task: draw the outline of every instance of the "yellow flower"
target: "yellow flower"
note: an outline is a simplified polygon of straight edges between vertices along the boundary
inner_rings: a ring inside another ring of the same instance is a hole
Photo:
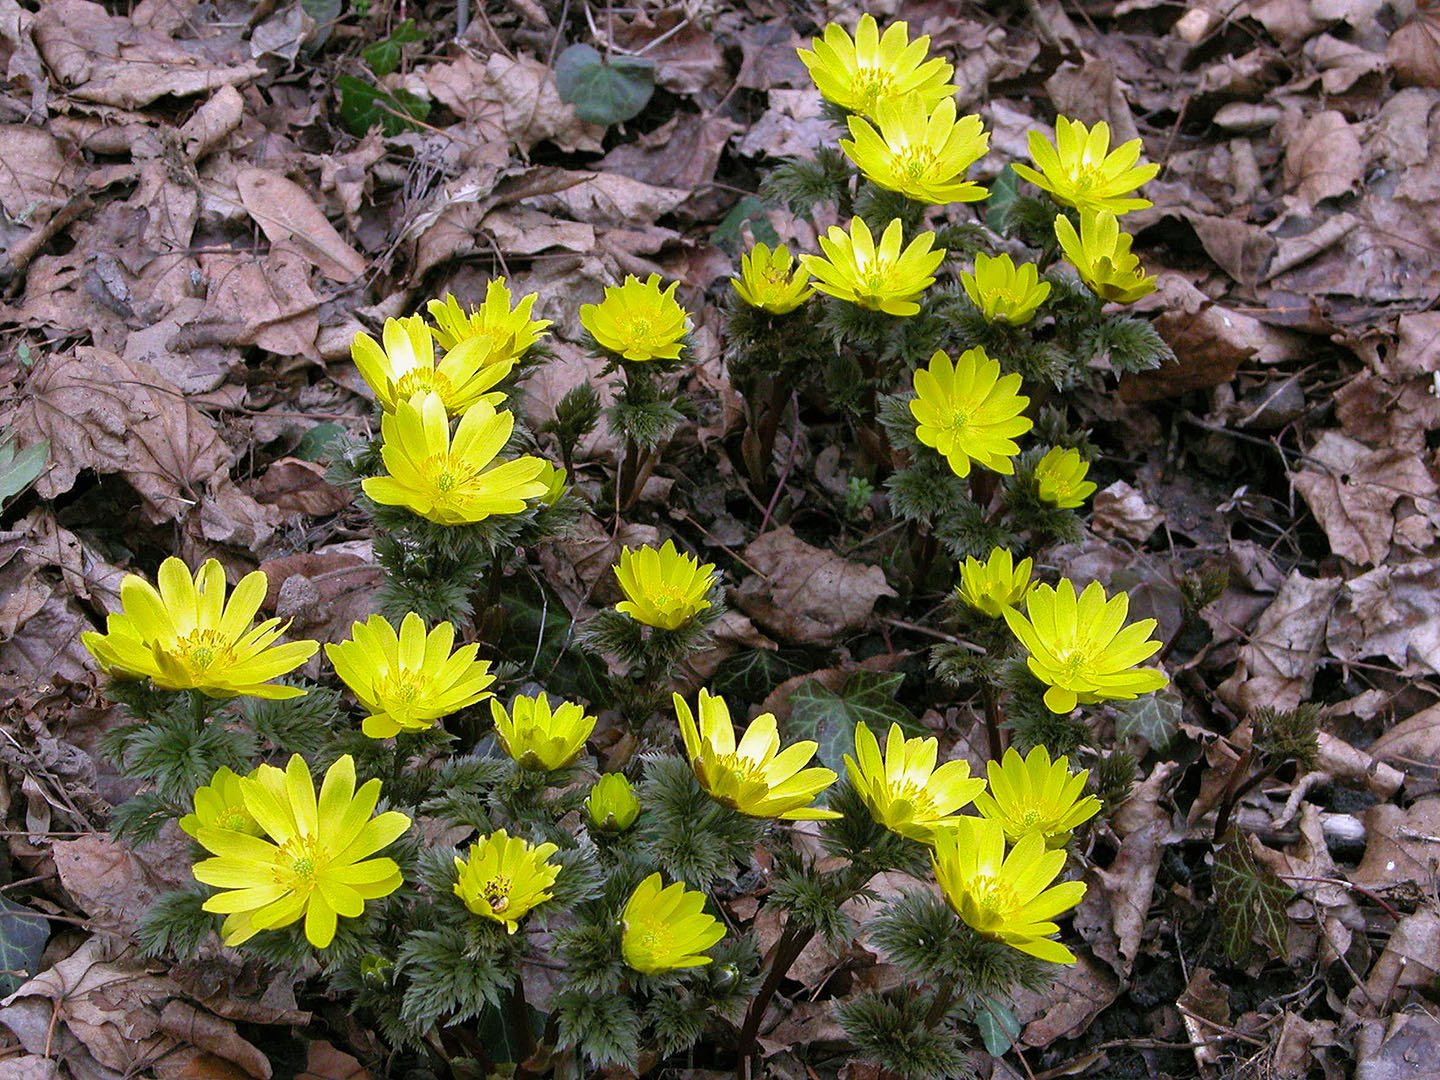
[[[350,755],[341,756],[326,772],[317,801],[310,770],[299,754],[292,756],[285,770],[262,764],[252,776],[240,779],[245,805],[265,834],[261,837],[204,825],[196,831],[199,843],[216,856],[194,865],[196,880],[223,889],[203,903],[204,910],[228,915],[221,929],[226,945],[237,945],[262,930],[278,929],[304,918],[306,938],[317,948],[326,948],[334,938],[338,918],[361,916],[365,901],[385,897],[400,886],[403,877],[394,859],[370,857],[390,844],[410,827],[410,818],[393,810],[371,818],[380,794],[380,780],[369,780],[356,791],[354,761]]]
[[[1101,584],[1092,581],[1078,597],[1070,579],[1062,579],[1056,589],[1044,584],[1035,586],[1027,601],[1027,616],[1008,608],[1003,615],[1014,634],[1029,652],[1028,665],[1032,673],[1049,687],[1043,698],[1049,710],[1061,714],[1072,711],[1077,704],[1134,698],[1165,686],[1169,680],[1161,671],[1135,667],[1161,649],[1161,642],[1148,639],[1157,622],[1148,618],[1125,627],[1129,598],[1123,591],[1108,599]]]
[[[241,777],[223,765],[216,771],[209,784],[196,789],[193,796],[193,812],[180,817],[178,824],[181,830],[192,837],[197,837],[200,828],[205,827],[256,835],[260,833],[260,827],[245,805]]]
[[[633,892],[622,913],[622,955],[626,964],[635,971],[648,975],[711,964],[712,958],[704,954],[725,936],[724,928],[717,919],[703,911],[705,896],[702,892],[688,890],[682,881],[663,888],[659,872],[649,875]]]
[[[714,580],[715,564],[700,564],[696,557],[680,553],[670,539],[659,549],[645,546],[633,551],[623,548],[615,573],[626,599],[616,605],[616,610],[629,615],[640,623],[666,630],[677,630],[711,605],[707,597]]]
[[[940,205],[981,200],[989,196],[985,188],[964,178],[967,170],[987,152],[989,136],[979,116],[968,115],[958,119],[954,98],[948,96],[929,109],[923,99],[914,95],[881,105],[875,111],[876,125],[857,115],[846,120],[853,140],[840,140],[841,149],[871,182],[885,189],[898,192],[915,201]]]
[[[780,244],[772,251],[764,242],[756,242],[750,252],[741,258],[740,277],[731,279],[732,286],[745,303],[773,314],[787,314],[803,304],[813,293],[808,272],[798,265],[786,245]]]
[[[513,308],[510,291],[503,277],[488,282],[484,302],[467,315],[454,296],[447,294],[444,300],[430,300],[426,308],[437,326],[432,333],[442,349],[450,350],[465,342],[476,341],[481,362],[488,365],[508,361],[518,361],[544,334],[551,320],[531,320],[530,315],[539,294],[531,293],[523,296]]]
[[[357,333],[351,345],[351,357],[385,412],[394,412],[400,402],[429,391],[438,394],[449,414],[456,415],[480,400],[497,407],[506,397],[502,391],[487,392],[507,376],[513,365],[508,359],[492,363],[486,356],[484,342],[450,348],[437,366],[435,359],[435,344],[423,317],[387,318],[382,331],[383,347],[365,332]]]
[[[859,216],[852,218],[849,233],[838,226],[831,226],[827,236],[818,239],[825,256],[802,254],[799,260],[815,277],[817,290],[867,309],[898,316],[915,315],[919,310],[917,300],[935,280],[934,273],[945,257],[945,249],[931,250],[935,235],[928,231],[920,233],[902,252],[903,226],[898,218],[887,224],[877,247],[872,232]]]
[[[722,805],[752,817],[792,820],[821,820],[839,818],[841,814],[812,806],[814,798],[834,782],[837,775],[828,768],[805,768],[819,745],[812,741],[799,741],[782,750],[775,717],[768,712],[755,717],[737,746],[733,724],[725,700],[702,689],[698,698],[699,724],[681,695],[674,694],[673,699],[685,747],[695,776],[703,789]]]
[[[932,843],[960,818],[949,816],[972,802],[985,787],[983,779],[971,778],[969,763],[961,759],[936,766],[939,742],[935,737],[906,739],[898,723],[890,726],[883,759],[877,738],[862,721],[856,725],[854,740],[855,754],[844,756],[849,779],[876,822],[896,833],[924,843]]]
[[[1103,210],[1118,214],[1151,207],[1152,203],[1147,199],[1127,196],[1159,173],[1158,164],[1137,165],[1142,149],[1141,139],[1135,138],[1109,152],[1110,134],[1108,124],[1102,121],[1089,130],[1083,123],[1060,116],[1056,124],[1056,140],[1054,145],[1039,132],[1032,130],[1028,137],[1030,154],[1039,171],[1024,164],[1012,165],[1016,173],[1052,195],[1056,201],[1080,210]]]
[[[364,479],[361,487],[378,504],[404,506],[418,515],[443,525],[471,524],[493,515],[519,513],[526,509],[526,500],[546,495],[547,485],[539,479],[546,465],[541,459],[527,455],[495,465],[495,459],[510,437],[515,420],[509,411],[497,412],[483,401],[474,404],[461,416],[452,440],[443,403],[437,394],[432,393],[399,403],[395,413],[382,416],[382,458],[388,474]]]
[[[1071,775],[1067,756],[1052,761],[1045,746],[1035,745],[1023,760],[1014,748],[1007,749],[1002,762],[988,761],[989,791],[976,797],[975,804],[981,815],[1000,823],[1007,838],[1013,843],[1032,833],[1041,835],[1050,847],[1065,847],[1074,828],[1093,817],[1100,809],[1099,799],[1083,793],[1089,774],[1087,769]]]
[[[1083,281],[1100,299],[1122,303],[1131,303],[1154,291],[1156,287],[1156,279],[1145,274],[1138,257],[1131,252],[1132,236],[1120,231],[1116,217],[1107,211],[1087,211],[1082,212],[1080,229],[1078,235],[1070,220],[1058,215],[1055,221],[1055,233],[1066,256],[1075,267]]]
[[[926,58],[929,44],[928,34],[909,41],[907,22],[893,23],[881,36],[875,19],[868,13],[860,17],[854,39],[838,24],[826,25],[822,38],[812,39],[811,50],[796,49],[822,96],[849,111],[872,115],[879,104],[914,97],[928,108],[953,95],[956,89],[950,82],[954,67],[942,58]]]
[[[539,497],[540,503],[547,506],[553,506],[564,494],[566,490],[568,477],[565,469],[544,461],[544,467],[537,477],[537,482],[545,485],[545,493]]]
[[[549,842],[534,846],[520,837],[511,837],[502,829],[471,845],[467,859],[453,858],[458,877],[453,890],[471,912],[504,925],[509,933],[515,934],[520,919],[538,905],[552,898],[551,890],[561,870],[560,866],[549,862],[549,857],[558,851],[557,845]]]
[[[1020,449],[1012,439],[1030,430],[1033,422],[1022,414],[1030,399],[1018,393],[1023,378],[1017,373],[1001,376],[998,362],[991,360],[981,346],[967,350],[953,363],[944,351],[935,351],[927,368],[915,370],[913,381],[916,397],[909,405],[917,424],[916,436],[920,443],[940,451],[958,476],[968,477],[972,462],[1007,476],[1014,473],[1012,458]]]
[[[1008,254],[991,257],[979,252],[975,257],[974,273],[961,271],[960,281],[970,299],[988,320],[1018,326],[1028,323],[1051,292],[1051,282],[1039,280],[1036,264],[1026,262],[1016,267]]]
[[[581,752],[596,723],[596,717],[587,715],[580,705],[565,701],[553,709],[545,691],[533,697],[517,695],[508,711],[496,700],[491,701],[491,710],[498,737],[507,754],[523,768],[536,770],[556,770],[571,764]]]
[[[1064,449],[1056,447],[1049,450],[1036,465],[1035,472],[1040,498],[1060,508],[1074,509],[1081,506],[1087,498],[1097,490],[1097,484],[1086,479],[1089,463],[1073,448]]]
[[[1087,889],[1082,881],[1068,881],[1050,886],[1066,864],[1066,852],[1047,848],[1043,838],[1035,832],[1020,839],[1006,856],[1005,833],[998,821],[969,817],[957,820],[957,826],[938,835],[932,860],[935,876],[948,902],[966,924],[984,936],[1006,943],[1022,952],[1053,963],[1075,963],[1075,958],[1068,948],[1048,937],[1060,930],[1052,920],[1077,905]]]
[[[585,804],[591,826],[603,832],[617,833],[626,831],[634,824],[642,808],[640,801],[628,779],[621,773],[608,773],[601,776],[593,785]]]
[[[993,618],[1000,618],[1006,609],[1021,605],[1030,589],[1033,560],[1027,557],[1016,566],[1011,551],[996,546],[984,564],[968,555],[960,567],[960,583],[957,590],[959,598],[969,607]]]
[[[678,281],[661,291],[659,274],[651,274],[643,283],[633,275],[627,275],[623,285],[606,287],[602,303],[580,305],[581,324],[601,346],[631,361],[679,358],[684,338],[690,327],[689,315],[674,298]]]
[[[268,683],[305,663],[319,647],[317,642],[305,640],[274,645],[284,628],[279,618],[251,625],[266,595],[269,579],[259,570],[243,577],[226,603],[224,572],[218,560],[208,559],[192,577],[184,561],[170,556],[158,568],[158,590],[136,574],[126,575],[120,586],[121,611],[109,614],[105,632],[82,632],[81,641],[107,673],[119,678],[148,678],[158,687],[168,690],[197,690],[213,699],[244,695],[277,700],[302,696],[304,689]]]
[[[477,660],[478,644],[465,645],[451,654],[455,636],[453,624],[443,621],[427,634],[423,619],[413,611],[404,615],[399,632],[379,614],[352,625],[351,640],[324,648],[337,674],[370,713],[363,723],[363,734],[376,739],[390,738],[402,731],[428,730],[439,719],[491,696],[487,688],[494,680],[488,661]]]

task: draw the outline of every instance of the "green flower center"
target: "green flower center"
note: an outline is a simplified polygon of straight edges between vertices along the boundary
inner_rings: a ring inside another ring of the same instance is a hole
[[[1028,828],[1035,826],[1041,821],[1041,815],[1039,811],[1033,807],[1026,810],[1021,818],[1021,823]]]
[[[851,88],[852,95],[860,111],[871,111],[881,100],[892,96],[893,74],[887,69],[867,66],[858,68],[852,79]]]
[[[197,629],[177,641],[177,650],[183,663],[195,674],[205,673],[214,666],[222,668],[233,662],[232,643],[216,629]]]
[[[410,705],[423,695],[427,682],[420,673],[407,670],[398,670],[386,675],[377,688],[378,696],[388,704]]]
[[[908,147],[900,162],[901,170],[911,181],[919,181],[928,177],[933,170],[936,160],[936,155],[930,146]]]
[[[982,875],[969,882],[967,890],[970,901],[981,925],[974,928],[984,931],[993,929],[1003,924],[1017,906],[1014,893],[1009,883],[988,875]]]
[[[673,953],[673,936],[666,924],[651,920],[646,922],[640,929],[627,928],[633,947],[653,958],[667,957]]]
[[[314,836],[298,835],[285,842],[280,848],[275,862],[275,880],[297,892],[307,893],[316,887],[318,874],[324,862],[318,841]]]
[[[1088,672],[1093,664],[1092,650],[1083,645],[1056,653],[1056,677],[1062,684],[1076,681]]]
[[[243,806],[231,806],[225,808],[217,817],[215,821],[216,827],[227,830],[239,832],[244,832],[249,830],[252,820],[251,816]]]
[[[905,821],[923,822],[933,820],[937,817],[934,802],[927,788],[909,781],[904,781],[891,788],[892,817],[897,823]]]
[[[432,455],[419,465],[421,474],[427,478],[434,494],[436,503],[441,506],[452,506],[464,495],[475,480],[476,471],[465,462],[448,453]]]

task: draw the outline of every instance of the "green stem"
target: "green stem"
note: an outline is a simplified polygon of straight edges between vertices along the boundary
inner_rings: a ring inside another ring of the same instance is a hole
[[[193,689],[189,691],[190,697],[189,701],[190,715],[197,730],[202,730],[209,714],[209,700],[201,691]]]
[[[988,682],[982,685],[982,698],[990,756],[992,760],[1000,761],[1004,753],[1006,741],[1003,729],[1004,715],[996,688]]]

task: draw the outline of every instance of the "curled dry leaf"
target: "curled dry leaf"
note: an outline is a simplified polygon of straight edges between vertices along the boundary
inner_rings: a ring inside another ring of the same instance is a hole
[[[1140,491],[1121,479],[1094,495],[1091,527],[1097,535],[1107,539],[1121,538],[1143,544],[1165,520],[1165,513],[1148,501]]]
[[[1317,666],[1322,654],[1326,628],[1332,610],[1340,594],[1342,583],[1339,578],[1307,578],[1293,571],[1260,619],[1247,644],[1241,647],[1235,671],[1218,689],[1221,698],[1242,713],[1261,705],[1290,710],[1309,698]]]
[[[340,283],[348,283],[363,274],[367,265],[365,258],[344,240],[304,188],[274,171],[250,167],[239,172],[235,179],[242,203],[272,244],[288,242],[326,276]]]
[[[1385,657],[1409,675],[1440,674],[1440,560],[1426,560],[1379,567],[1347,582],[1327,628],[1326,641],[1328,649],[1344,662]]]

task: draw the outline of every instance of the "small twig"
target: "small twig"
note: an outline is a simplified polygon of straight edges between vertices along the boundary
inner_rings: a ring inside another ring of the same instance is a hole
[[[798,395],[792,392],[791,399],[794,411],[795,425],[785,463],[761,521],[758,533],[763,534],[767,529],[771,518],[795,461],[797,453],[800,434],[800,424]]]

